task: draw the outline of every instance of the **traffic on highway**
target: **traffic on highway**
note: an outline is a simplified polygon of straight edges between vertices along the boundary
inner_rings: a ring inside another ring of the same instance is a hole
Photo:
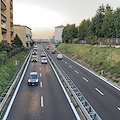
[[[94,73],[81,65],[77,63],[58,51],[54,50],[51,46],[49,49],[46,49],[46,44],[45,43],[41,45],[36,45],[32,52],[31,53],[31,57],[29,61],[28,60],[29,64],[22,81],[18,91],[13,102],[9,112],[4,115],[1,119],[6,120],[41,120],[78,120],[82,119],[84,120],[85,116],[83,118],[78,112],[75,108],[75,104],[71,98],[69,92],[67,92],[69,99],[67,96],[64,90],[58,81],[57,75],[55,75],[55,73],[51,66],[48,55],[49,56],[53,59],[53,61],[61,66],[61,67],[77,87],[79,90],[87,100],[99,116],[99,120],[118,120],[120,117],[120,92],[119,88],[118,88],[113,85],[109,83],[104,79]],[[65,89],[69,88],[64,85]],[[84,108],[87,109],[87,107]],[[69,101],[70,98],[70,103]]]

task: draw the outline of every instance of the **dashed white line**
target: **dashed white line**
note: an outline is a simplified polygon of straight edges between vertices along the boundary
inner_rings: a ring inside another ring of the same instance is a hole
[[[78,71],[75,70],[75,71],[78,75]]]
[[[69,65],[70,69],[71,68],[73,67]]]
[[[64,63],[67,64],[67,62]]]
[[[40,82],[40,86],[42,89],[43,85],[42,82]]]
[[[40,77],[42,77],[42,74],[40,72]]]
[[[97,88],[95,88],[97,92],[98,92],[103,96],[104,95],[103,92],[102,92]]]
[[[40,62],[39,65],[40,67]]]
[[[89,81],[87,79],[83,77],[83,79],[87,82]]]
[[[38,69],[41,70],[41,67]]]
[[[43,100],[43,96],[41,96],[41,107],[44,107]]]

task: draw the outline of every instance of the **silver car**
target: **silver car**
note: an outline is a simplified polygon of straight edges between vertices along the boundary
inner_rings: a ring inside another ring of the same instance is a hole
[[[46,57],[42,57],[41,60],[42,65],[43,64],[47,64],[47,58]]]
[[[39,82],[37,72],[31,72],[28,78],[28,85],[38,85]]]
[[[62,60],[63,59],[63,55],[62,54],[58,54],[57,57],[57,59]]]

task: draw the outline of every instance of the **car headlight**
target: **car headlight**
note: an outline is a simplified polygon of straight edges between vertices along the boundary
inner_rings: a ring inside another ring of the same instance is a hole
[[[38,79],[35,81],[38,82]]]
[[[30,79],[28,79],[28,82],[30,82]]]

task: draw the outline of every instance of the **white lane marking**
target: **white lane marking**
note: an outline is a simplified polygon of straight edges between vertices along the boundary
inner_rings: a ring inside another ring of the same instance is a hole
[[[64,61],[63,59],[62,61]]]
[[[97,92],[98,92],[103,96],[104,95],[103,92],[102,92],[97,88],[95,88]]]
[[[40,62],[39,65],[40,67]]]
[[[41,67],[38,69],[41,70]]]
[[[71,68],[73,67],[69,65],[70,69]]]
[[[89,81],[87,79],[83,77],[83,79],[87,82]]]
[[[120,110],[120,107],[116,108],[119,110]]]
[[[42,89],[43,85],[42,82],[40,82],[40,86]]]
[[[42,77],[42,74],[40,72],[40,77]]]
[[[41,96],[41,107],[44,107],[43,100],[43,96]]]
[[[64,63],[67,64],[67,62]]]
[[[78,75],[78,71],[75,70],[75,71]]]

